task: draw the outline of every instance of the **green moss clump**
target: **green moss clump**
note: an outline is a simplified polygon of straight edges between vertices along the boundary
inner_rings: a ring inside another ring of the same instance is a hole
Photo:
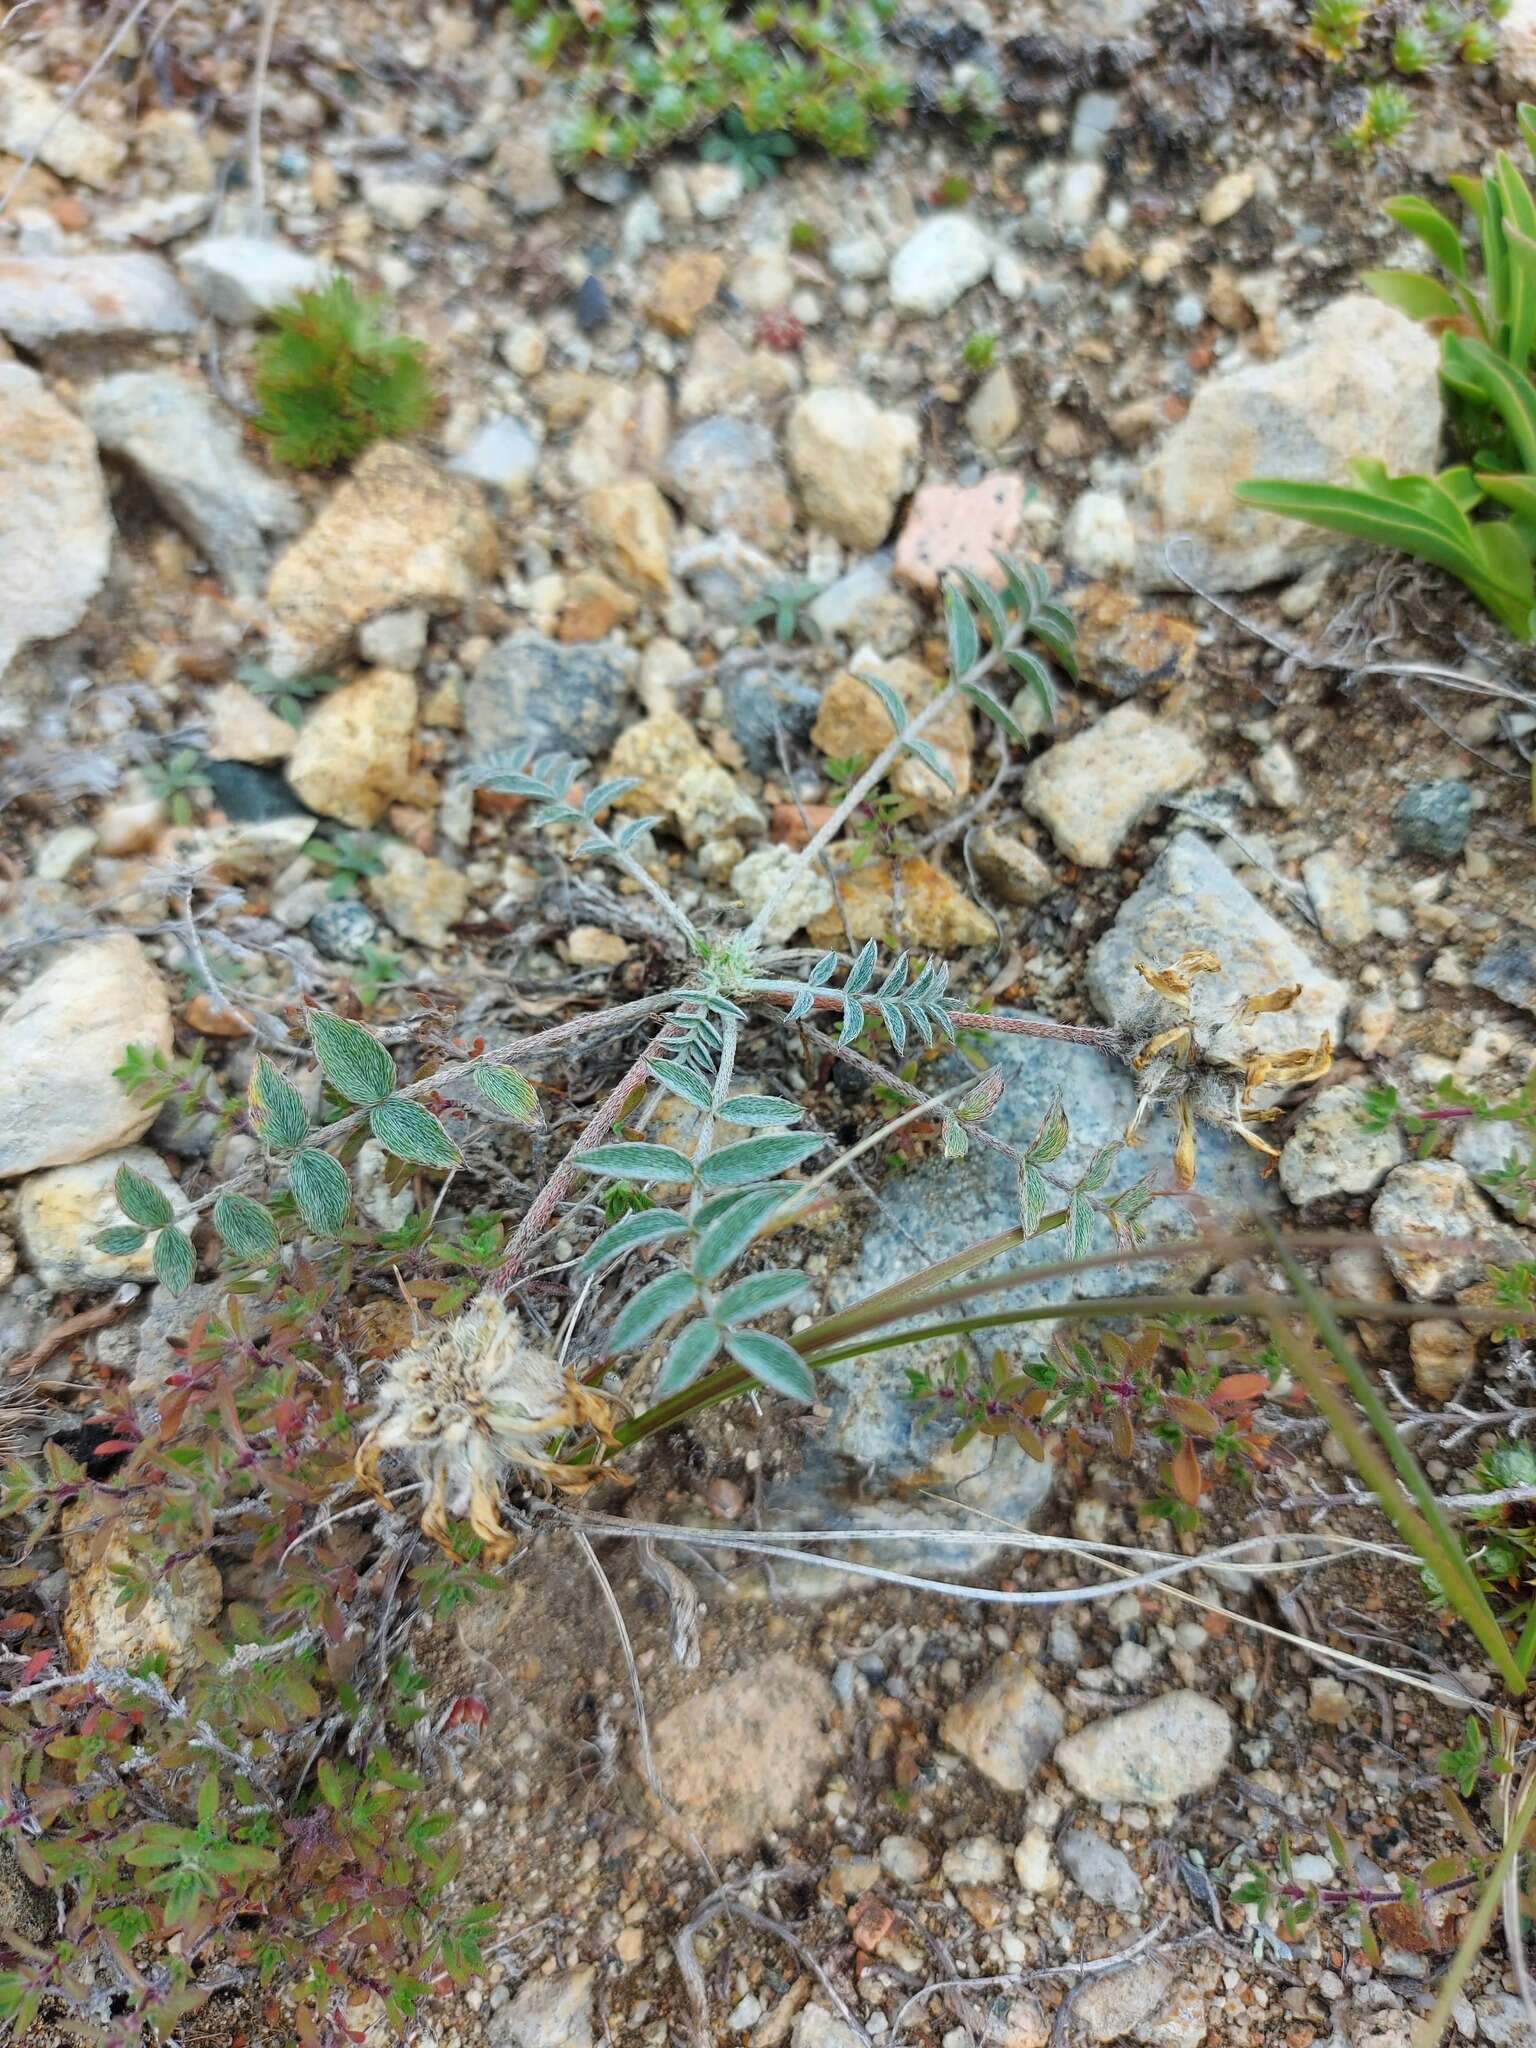
[[[297,468],[322,469],[353,459],[376,441],[418,431],[433,418],[435,401],[420,342],[388,331],[386,301],[358,294],[348,279],[338,276],[321,290],[302,293],[272,314],[273,329],[259,344],[253,384],[261,408],[254,425],[271,440],[273,454],[281,462]]]
[[[568,0],[513,0],[513,13],[524,23],[523,54],[559,79],[570,101],[557,133],[557,151],[568,164],[598,159],[629,165],[713,128],[731,114],[748,136],[783,136],[853,158],[869,154],[878,125],[898,118],[906,104],[907,83],[883,55],[882,31],[896,0],[822,0],[815,7],[768,0],[744,6],[725,0],[677,0],[649,6],[614,0],[588,21]]]

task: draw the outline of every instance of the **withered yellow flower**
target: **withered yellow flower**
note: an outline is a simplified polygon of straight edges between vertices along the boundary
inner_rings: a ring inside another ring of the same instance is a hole
[[[447,1548],[450,1516],[466,1515],[490,1562],[503,1562],[516,1543],[500,1516],[501,1482],[511,1469],[574,1492],[609,1474],[604,1467],[563,1464],[547,1457],[548,1442],[564,1430],[587,1424],[605,1445],[613,1444],[611,1406],[602,1395],[578,1381],[528,1338],[517,1315],[496,1295],[484,1292],[457,1316],[431,1330],[385,1365],[368,1431],[354,1461],[357,1481],[382,1501],[378,1464],[384,1451],[402,1451],[421,1479],[427,1495],[420,1522],[424,1533]]]
[[[1151,994],[1125,1026],[1125,1054],[1138,1079],[1138,1103],[1125,1134],[1127,1143],[1138,1144],[1148,1115],[1158,1106],[1171,1110],[1178,1126],[1173,1161],[1176,1186],[1186,1191],[1195,1180],[1197,1121],[1233,1132],[1254,1149],[1275,1158],[1279,1151],[1252,1127],[1278,1116],[1277,1108],[1256,1106],[1256,1091],[1268,1087],[1290,1087],[1314,1081],[1327,1072],[1332,1062],[1332,1043],[1326,1031],[1317,1044],[1274,1053],[1255,1049],[1240,1028],[1263,1016],[1285,1013],[1301,994],[1299,983],[1240,998],[1235,1004],[1199,982],[1199,977],[1222,973],[1221,960],[1207,949],[1191,949],[1165,969],[1135,963]]]

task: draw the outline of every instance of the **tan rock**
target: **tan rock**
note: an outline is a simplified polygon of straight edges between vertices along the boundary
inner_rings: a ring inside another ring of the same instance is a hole
[[[1474,1335],[1460,1322],[1445,1318],[1434,1318],[1412,1324],[1409,1333],[1409,1346],[1415,1387],[1424,1397],[1442,1402],[1453,1398],[1474,1368],[1476,1360],[1476,1341]]]
[[[1074,595],[1079,631],[1077,655],[1082,677],[1113,698],[1125,699],[1145,693],[1161,695],[1194,677],[1200,632],[1189,620],[1165,612],[1128,591],[1110,584],[1094,583]]]
[[[795,404],[789,419],[786,446],[790,467],[810,519],[850,547],[878,548],[890,530],[898,502],[912,486],[918,472],[920,439],[917,422],[909,413],[880,409],[863,390],[847,386],[827,386],[809,393]]]
[[[933,697],[939,688],[920,662],[900,656],[882,660],[866,647],[855,654],[848,670],[836,677],[824,693],[810,737],[830,760],[858,759],[867,765],[890,741],[895,729],[877,694],[857,678],[864,672],[890,684],[912,717]],[[949,770],[954,786],[947,789],[941,777],[911,754],[903,754],[890,777],[894,790],[943,813],[955,810],[970,792],[973,731],[970,707],[959,698],[922,732]]]
[[[452,929],[464,916],[469,904],[469,884],[459,869],[405,844],[389,844],[381,850],[382,872],[368,878],[368,894],[396,933],[405,938],[438,951],[452,942]]]
[[[653,1725],[653,1754],[659,1782],[684,1835],[695,1831],[710,1856],[728,1857],[750,1853],[770,1831],[787,1828],[802,1818],[823,1774],[837,1754],[830,1732],[836,1715],[836,1698],[821,1672],[782,1652],[717,1682],[670,1710]]]
[[[924,485],[915,496],[897,544],[895,566],[897,576],[919,589],[934,591],[949,573],[964,568],[1000,588],[1005,578],[997,557],[1013,549],[1022,523],[1025,495],[1022,478],[1011,473],[995,472],[973,486]]]
[[[185,1228],[191,1216],[190,1205],[157,1153],[143,1146],[129,1146],[82,1162],[51,1168],[27,1177],[18,1191],[18,1219],[21,1238],[32,1271],[50,1290],[107,1286],[123,1280],[147,1281],[153,1276],[151,1238],[135,1252],[120,1256],[103,1252],[94,1241],[100,1232],[128,1221],[117,1204],[114,1183],[118,1169],[125,1165],[155,1185],[170,1202],[176,1222]]]
[[[1232,487],[1253,477],[1278,477],[1300,482],[1349,482],[1349,462],[1366,449],[1393,473],[1434,470],[1441,438],[1442,404],[1437,341],[1422,325],[1365,294],[1352,294],[1333,302],[1313,320],[1302,345],[1276,362],[1252,362],[1201,383],[1187,413],[1142,468],[1134,531],[1137,580],[1148,590],[1180,587],[1166,554],[1175,538],[1185,543],[1177,566],[1205,589],[1243,591],[1295,576],[1339,552],[1339,537],[1241,504]]]
[[[1489,1264],[1505,1266],[1530,1260],[1536,1253],[1536,1240],[1506,1224],[1471,1179],[1464,1166],[1451,1159],[1415,1160],[1395,1167],[1387,1177],[1371,1211],[1372,1229],[1382,1241],[1385,1258],[1399,1284],[1415,1301],[1442,1299],[1482,1282]],[[1425,1240],[1422,1250],[1414,1239]]]
[[[168,1570],[158,1564],[155,1548],[136,1549],[126,1528],[111,1525],[101,1530],[99,1503],[89,1497],[66,1506],[62,1520],[64,1558],[69,1580],[62,1626],[71,1669],[81,1671],[94,1660],[119,1670],[155,1657],[163,1657],[166,1682],[174,1687],[182,1673],[199,1659],[193,1637],[217,1619],[223,1598],[219,1573],[204,1554],[187,1556]],[[122,1573],[130,1574],[130,1583],[147,1587],[145,1599],[124,1605]]]
[[[1049,749],[1032,764],[1022,789],[1025,806],[1046,825],[1060,850],[1082,866],[1103,869],[1111,865],[1126,835],[1164,797],[1187,787],[1202,771],[1205,756],[1195,742],[1170,722],[1156,719],[1132,702],[1117,707],[1086,731]]]
[[[629,958],[632,950],[626,941],[616,933],[597,926],[579,925],[572,928],[564,942],[564,950],[571,963],[579,967],[610,968],[620,965]]]
[[[1254,196],[1258,186],[1258,171],[1251,165],[1227,173],[1217,180],[1203,195],[1199,207],[1201,222],[1208,227],[1218,226],[1236,215]]]
[[[948,1710],[940,1727],[943,1742],[968,1760],[988,1781],[1010,1793],[1027,1791],[1064,1732],[1065,1724],[1059,1701],[1030,1673],[1026,1659],[1011,1653],[1001,1658],[975,1688]]]
[[[416,680],[400,671],[370,670],[315,703],[301,728],[289,763],[288,778],[302,801],[319,814],[360,829],[374,825],[391,801],[406,794],[410,786],[412,745],[418,700]]]
[[[1018,429],[1022,414],[1011,372],[1006,364],[998,364],[980,384],[967,405],[965,415],[967,429],[977,446],[988,451],[996,450],[1008,442]]]
[[[653,279],[645,308],[648,317],[667,332],[683,338],[692,334],[700,314],[713,302],[727,270],[723,258],[715,252],[688,248],[663,260]]]
[[[673,711],[654,713],[626,730],[614,748],[607,769],[612,777],[636,777],[639,786],[620,799],[620,807],[639,815],[653,815],[671,825],[691,848],[726,835],[756,838],[764,835],[767,819],[730,772],[703,747],[687,721]]]
[[[989,825],[975,831],[968,849],[977,875],[1003,902],[1016,906],[1035,906],[1046,900],[1056,889],[1056,879],[1047,863],[1020,837]]]
[[[287,758],[293,751],[297,737],[296,730],[242,684],[232,682],[219,686],[208,702],[208,751],[213,760],[265,763]]]
[[[672,586],[668,557],[675,523],[669,506],[656,485],[643,479],[631,479],[589,490],[582,499],[581,514],[584,527],[610,567],[620,580],[643,592],[663,598],[670,595]]]
[[[678,391],[678,411],[684,420],[719,414],[760,414],[800,387],[801,376],[796,359],[766,348],[748,350],[721,324],[712,321],[699,329]]]
[[[274,568],[268,590],[270,619],[269,664],[282,677],[302,674],[342,651],[355,629],[376,615],[415,605],[435,614],[453,611],[472,598],[497,565],[497,537],[476,484],[444,472],[410,449],[383,443],[366,453],[305,533],[285,551]]]
[[[655,477],[671,435],[671,406],[666,384],[655,374],[631,384],[614,380],[593,396],[580,425],[564,455],[565,470],[572,489],[582,491],[636,477]]]
[[[0,65],[0,152],[16,158],[35,153],[36,160],[61,177],[102,190],[108,189],[127,155],[127,142],[83,119],[40,80],[9,65]]]
[[[93,436],[33,370],[15,361],[0,362],[0,677],[22,646],[59,637],[76,626],[107,575],[115,529]]]
[[[156,1108],[127,1093],[114,1075],[131,1043],[169,1057],[173,1051],[172,1017],[167,991],[147,953],[133,935],[115,934],[101,941],[73,946],[31,983],[0,1017],[0,1180],[45,1167],[84,1160],[138,1138],[154,1120]]]
[[[894,897],[891,862],[875,860],[841,878],[838,889],[855,943],[872,937],[891,945],[949,954],[963,947],[992,944],[998,935],[992,920],[941,871],[917,855],[901,859]],[[824,946],[844,943],[843,923],[835,910],[811,921],[805,929],[813,943]]]

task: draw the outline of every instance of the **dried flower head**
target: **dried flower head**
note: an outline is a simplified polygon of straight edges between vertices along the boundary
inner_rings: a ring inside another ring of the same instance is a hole
[[[1191,949],[1165,969],[1136,964],[1150,994],[1124,1025],[1129,1061],[1138,1079],[1138,1102],[1125,1139],[1137,1144],[1142,1125],[1154,1107],[1170,1107],[1179,1126],[1173,1161],[1177,1186],[1187,1190],[1195,1178],[1195,1127],[1198,1119],[1235,1133],[1256,1150],[1277,1158],[1279,1152],[1251,1127],[1280,1113],[1256,1100],[1260,1090],[1290,1087],[1315,1080],[1327,1073],[1332,1061],[1331,1039],[1325,1030],[1316,1045],[1270,1053],[1254,1047],[1246,1027],[1259,1017],[1288,1011],[1301,993],[1299,983],[1231,1002],[1201,984],[1201,977],[1222,972],[1220,959],[1205,949]]]
[[[500,1483],[510,1469],[574,1491],[607,1474],[603,1467],[562,1464],[546,1455],[550,1440],[565,1430],[589,1424],[604,1444],[613,1444],[611,1407],[604,1397],[566,1373],[554,1359],[527,1339],[520,1319],[497,1295],[488,1292],[388,1362],[378,1389],[376,1407],[354,1465],[359,1482],[379,1498],[378,1461],[384,1451],[399,1450],[412,1461],[427,1492],[421,1522],[424,1533],[448,1548],[448,1517],[466,1514],[490,1561],[502,1562],[516,1541],[500,1520]]]

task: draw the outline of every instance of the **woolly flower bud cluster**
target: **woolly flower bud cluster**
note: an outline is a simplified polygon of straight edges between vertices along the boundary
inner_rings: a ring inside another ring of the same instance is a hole
[[[516,1541],[501,1521],[501,1483],[512,1470],[573,1491],[592,1482],[604,1468],[563,1464],[548,1456],[550,1442],[566,1430],[589,1424],[604,1443],[612,1443],[611,1411],[606,1399],[567,1374],[553,1358],[527,1339],[520,1319],[498,1296],[487,1292],[388,1362],[379,1385],[373,1414],[355,1462],[358,1481],[383,1500],[377,1467],[384,1452],[401,1452],[414,1467],[426,1494],[421,1523],[424,1533],[448,1548],[450,1517],[466,1516],[491,1562],[502,1562]]]
[[[1249,1028],[1257,1017],[1288,1011],[1300,995],[1299,983],[1233,1001],[1219,997],[1199,977],[1222,972],[1220,960],[1209,951],[1194,948],[1163,970],[1136,963],[1150,994],[1124,1027],[1127,1058],[1137,1077],[1138,1102],[1125,1138],[1135,1145],[1150,1113],[1160,1107],[1172,1111],[1179,1129],[1173,1158],[1177,1185],[1184,1190],[1194,1183],[1197,1120],[1234,1133],[1255,1149],[1276,1158],[1279,1152],[1252,1128],[1281,1112],[1258,1102],[1260,1091],[1296,1086],[1322,1078],[1332,1064],[1332,1044],[1326,1031],[1315,1044],[1277,1053],[1254,1048]]]

